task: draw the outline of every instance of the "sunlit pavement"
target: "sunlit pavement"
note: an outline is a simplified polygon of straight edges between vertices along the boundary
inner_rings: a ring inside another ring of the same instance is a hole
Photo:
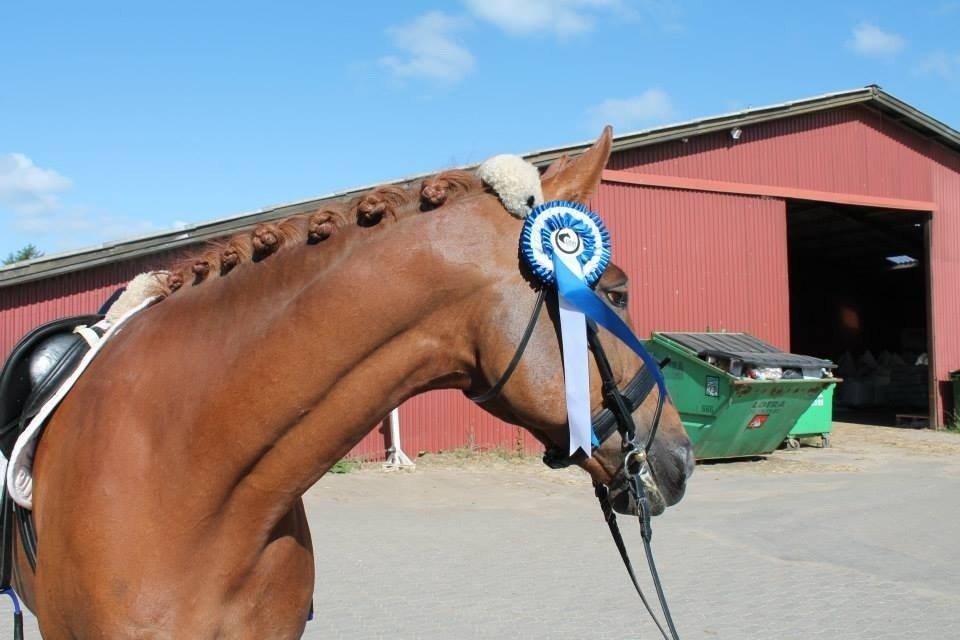
[[[683,502],[654,522],[654,550],[682,638],[956,638],[960,630],[960,435],[839,425],[831,448],[779,452],[767,460],[699,465]],[[317,560],[316,619],[307,626],[305,638],[476,639],[616,639],[657,637],[627,579],[585,476],[577,470],[554,472],[530,463],[511,463],[489,456],[479,459],[427,460],[413,473],[384,473],[372,468],[324,479],[306,496]],[[628,519],[620,519],[637,564],[646,579],[638,527]],[[8,619],[0,618],[0,638],[11,638]],[[28,621],[27,638],[39,637],[32,619]]]

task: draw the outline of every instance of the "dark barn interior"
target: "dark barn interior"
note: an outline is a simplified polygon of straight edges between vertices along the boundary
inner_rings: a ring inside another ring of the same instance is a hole
[[[927,416],[929,371],[926,361],[928,352],[928,263],[925,235],[930,214],[802,201],[788,202],[788,242],[790,293],[791,351],[827,358],[838,364],[837,375],[845,380],[837,389],[835,401],[838,417],[894,424],[908,416]]]

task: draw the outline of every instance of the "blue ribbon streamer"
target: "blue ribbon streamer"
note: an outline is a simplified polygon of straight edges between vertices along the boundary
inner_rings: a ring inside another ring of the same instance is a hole
[[[638,355],[653,376],[660,393],[664,398],[668,397],[666,384],[658,363],[620,317],[612,310],[579,278],[559,259],[554,259],[554,264],[559,294],[572,306],[589,318],[612,333]]]

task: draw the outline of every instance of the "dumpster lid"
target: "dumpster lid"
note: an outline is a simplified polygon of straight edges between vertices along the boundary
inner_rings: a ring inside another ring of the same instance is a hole
[[[738,360],[761,367],[800,368],[825,368],[832,369],[837,366],[831,361],[809,356],[787,353],[747,333],[657,333],[697,353],[698,357],[711,356]]]

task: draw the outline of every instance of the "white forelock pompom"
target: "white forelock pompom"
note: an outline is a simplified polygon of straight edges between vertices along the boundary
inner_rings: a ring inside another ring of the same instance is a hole
[[[539,170],[519,156],[505,154],[495,156],[482,163],[477,171],[477,176],[496,192],[505,208],[513,215],[522,219],[536,206],[543,202]]]

